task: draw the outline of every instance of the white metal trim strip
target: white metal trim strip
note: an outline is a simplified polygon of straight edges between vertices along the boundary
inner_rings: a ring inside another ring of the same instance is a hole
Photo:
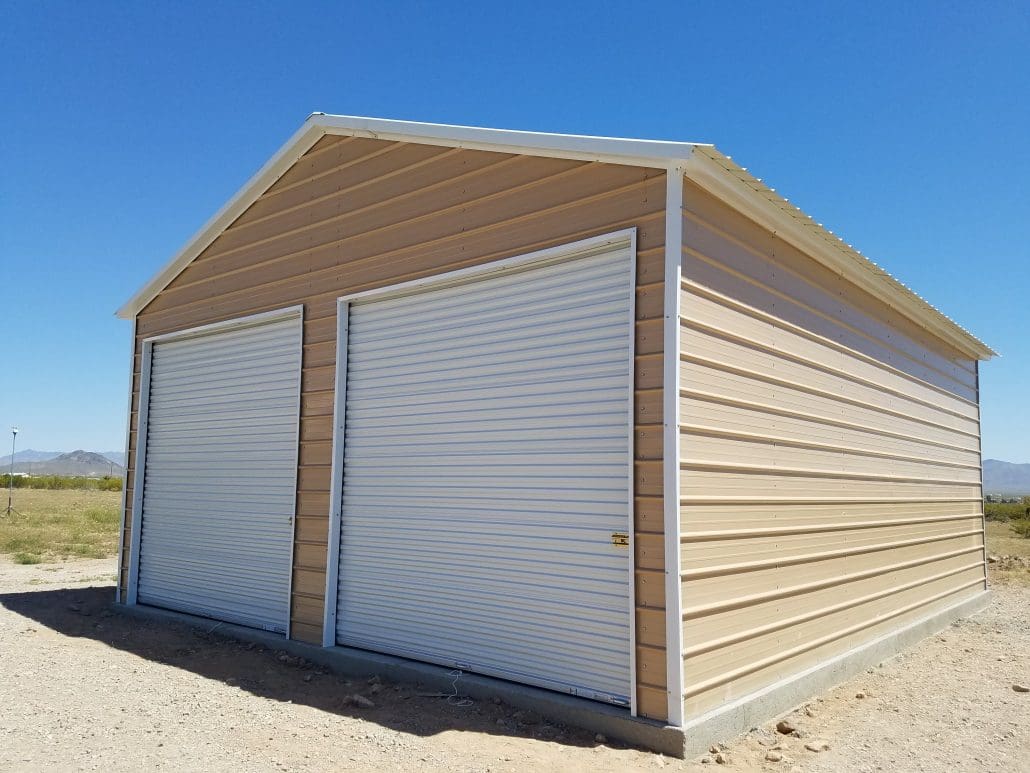
[[[121,496],[118,542],[115,600],[117,604],[122,601],[122,592],[124,547],[127,507],[127,487],[129,463],[129,451],[131,435],[131,415],[133,404],[133,390],[137,320],[134,316],[132,321],[130,343],[127,405],[126,409],[125,452],[123,458],[123,480]]]
[[[304,333],[304,319],[305,309],[303,303],[298,307],[290,307],[290,312],[299,309],[299,339],[298,376],[296,386],[296,403],[295,426],[293,448],[293,494],[291,508],[290,558],[288,571],[285,639],[292,639],[293,584],[295,557],[296,557],[297,501],[299,486],[299,469],[301,414],[303,402]]]
[[[334,409],[329,514],[329,530],[323,629],[323,646],[330,647],[336,645],[338,584],[342,510],[343,463],[345,446],[346,398],[348,353],[349,302],[338,298]]]
[[[139,571],[140,536],[142,521],[142,511],[146,458],[147,432],[151,375],[152,343],[144,340],[142,347],[141,375],[138,413],[136,454],[134,470],[134,479],[129,572],[127,586],[127,605],[137,604]]]
[[[628,402],[628,458],[627,462],[629,502],[627,529],[629,543],[628,578],[629,586],[628,601],[630,660],[630,712],[633,717],[638,716],[638,682],[637,667],[635,553],[636,549],[635,528],[635,468],[636,464],[635,443],[636,410],[635,397],[636,377],[635,344],[636,340],[637,248],[636,229],[630,233],[630,265],[631,287],[628,321],[630,334],[628,380],[628,391],[630,398]]]
[[[680,385],[680,321],[682,244],[683,240],[682,217],[684,174],[681,166],[667,171],[666,197],[663,356],[663,500],[666,589],[666,641],[668,704],[668,724],[678,727],[683,726],[683,643],[681,614],[682,602],[680,534],[680,438],[679,415]]]

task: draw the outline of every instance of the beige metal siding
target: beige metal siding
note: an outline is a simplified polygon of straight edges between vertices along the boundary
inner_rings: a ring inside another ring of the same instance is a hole
[[[684,194],[680,364],[681,384],[681,530],[685,718],[694,718],[984,590],[977,367],[889,309],[688,182]]]
[[[130,449],[135,449],[139,378],[139,342],[148,336],[301,303],[305,306],[300,458],[291,624],[294,638],[321,642],[327,547],[335,353],[336,298],[341,295],[471,266],[629,227],[638,228],[636,366],[636,558],[638,703],[642,714],[663,719],[667,712],[661,495],[661,403],[665,172],[633,167],[475,151],[357,138],[325,137],[292,167],[139,314]],[[134,475],[130,468],[127,479],[130,503]]]

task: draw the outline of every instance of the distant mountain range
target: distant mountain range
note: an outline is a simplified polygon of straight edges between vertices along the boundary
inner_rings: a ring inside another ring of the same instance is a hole
[[[983,485],[985,493],[994,494],[1030,494],[1030,463],[1017,464],[993,459],[985,459],[983,463]]]
[[[14,471],[36,475],[68,475],[98,477],[108,475],[121,476],[123,471],[124,452],[93,452],[78,450],[66,453],[58,451],[52,452],[28,449],[14,453]],[[10,468],[12,456],[8,455],[0,459],[0,473],[7,472]]]

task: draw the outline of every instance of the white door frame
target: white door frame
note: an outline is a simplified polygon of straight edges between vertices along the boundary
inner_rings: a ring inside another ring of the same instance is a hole
[[[628,492],[627,532],[629,536],[628,564],[630,699],[631,716],[637,716],[637,666],[636,662],[634,497],[635,491],[635,324],[637,229],[634,227],[484,264],[349,294],[337,298],[337,359],[336,363],[328,547],[323,633],[323,647],[336,647],[337,611],[345,441],[349,306],[353,301],[413,294],[421,290],[462,283],[575,259],[608,246],[627,244],[630,251],[631,291],[628,324],[630,328],[628,435],[628,456],[627,460]]]
[[[147,434],[151,381],[152,351],[155,343],[194,338],[294,317],[298,318],[302,327],[301,344],[303,349],[303,331],[304,309],[302,304],[148,337],[142,341],[142,353],[136,451],[134,465],[134,481],[132,502],[129,563],[127,581],[126,605],[138,605],[139,560],[141,541],[142,513],[147,445]],[[292,525],[290,552],[290,568],[287,596],[286,638],[290,638],[290,623],[292,608],[293,553],[295,542],[296,518],[297,464],[299,460],[299,445],[301,390],[302,375],[298,380],[298,411],[296,419],[296,437],[293,468],[295,477]]]

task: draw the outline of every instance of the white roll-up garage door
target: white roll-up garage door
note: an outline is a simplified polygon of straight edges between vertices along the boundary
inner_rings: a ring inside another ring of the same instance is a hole
[[[302,332],[300,310],[286,316],[198,335],[154,341],[151,350],[137,596],[140,602],[279,632],[287,630],[296,478]]]
[[[629,547],[619,544],[630,528],[634,260],[629,238],[573,259],[424,289],[397,297],[359,299],[344,306],[347,353],[342,498],[336,627],[338,643],[401,655],[617,703],[629,702],[631,642]]]

